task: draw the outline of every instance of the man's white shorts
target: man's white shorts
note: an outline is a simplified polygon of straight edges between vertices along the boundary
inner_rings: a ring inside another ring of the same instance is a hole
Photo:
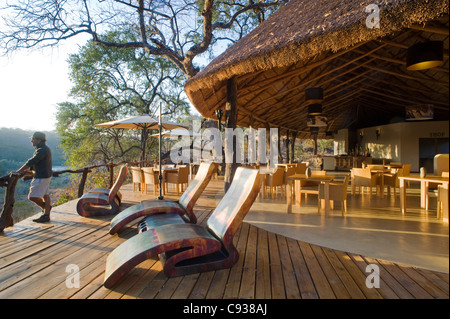
[[[31,197],[42,198],[45,196],[43,195],[49,195],[49,189],[51,178],[52,177],[48,178],[42,178],[32,179],[30,186],[30,191],[28,197],[31,198]]]

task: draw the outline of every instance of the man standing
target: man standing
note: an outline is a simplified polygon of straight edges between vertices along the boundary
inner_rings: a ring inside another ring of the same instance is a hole
[[[39,218],[32,220],[35,222],[42,223],[50,221],[50,213],[51,207],[50,203],[49,188],[50,182],[52,175],[52,160],[51,151],[45,143],[46,141],[46,137],[44,133],[40,132],[36,132],[32,135],[31,140],[32,144],[36,149],[33,155],[16,173],[21,173],[32,169],[34,172],[33,178],[30,185],[30,191],[28,197],[28,199],[36,204],[42,209],[43,213]]]

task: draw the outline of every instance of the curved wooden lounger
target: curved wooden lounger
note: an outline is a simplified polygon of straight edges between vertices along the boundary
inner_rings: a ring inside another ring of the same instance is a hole
[[[147,200],[126,209],[121,212],[111,220],[109,233],[112,235],[120,231],[124,226],[137,219],[143,217],[159,213],[177,213],[187,222],[195,224],[197,219],[193,212],[193,208],[196,202],[210,181],[217,168],[217,163],[212,162],[210,163],[201,163],[198,172],[178,201],[162,200]]]
[[[156,215],[150,217],[155,227],[147,229],[129,239],[114,250],[107,258],[104,286],[110,288],[129,271],[145,260],[159,254],[165,274],[170,277],[232,267],[240,257],[233,243],[233,238],[242,221],[258,195],[263,180],[256,169],[237,168],[232,184],[223,198],[209,218],[206,227],[192,224],[185,223],[174,214],[170,214],[174,223],[159,226],[155,225]],[[167,222],[167,216],[163,222]]]
[[[100,188],[94,189],[83,195],[79,200],[77,204],[77,210],[78,214],[85,217],[109,215],[118,213],[122,195],[120,194],[119,190],[126,178],[128,171],[128,167],[124,164],[120,170],[114,184],[111,189],[106,189]]]

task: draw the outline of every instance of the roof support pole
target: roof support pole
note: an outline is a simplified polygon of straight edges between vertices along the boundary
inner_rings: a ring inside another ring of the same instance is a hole
[[[225,127],[230,128],[234,130],[236,128],[237,120],[237,81],[235,76],[227,80],[227,94],[225,106]],[[233,133],[232,154],[232,162],[226,162],[225,168],[224,185],[225,193],[231,184],[235,172],[237,168],[236,157],[236,137]]]

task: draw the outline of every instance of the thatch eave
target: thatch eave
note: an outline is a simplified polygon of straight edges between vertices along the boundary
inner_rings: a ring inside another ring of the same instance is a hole
[[[388,0],[378,1],[368,0],[356,1],[352,0],[332,1],[321,0],[317,1],[293,0],[281,8],[266,21],[214,60],[205,69],[186,82],[185,89],[187,94],[193,104],[202,115],[208,118],[215,118],[214,110],[221,106],[213,99],[206,101],[205,96],[212,96],[214,92],[222,89],[226,80],[234,76],[238,77],[275,68],[281,68],[302,62],[306,63],[324,54],[341,51],[362,43],[379,39],[385,36],[417,24],[423,25],[449,12],[449,5],[447,0]],[[373,2],[380,7],[380,28],[367,28],[366,19],[368,15],[365,11],[365,7]],[[313,23],[303,23],[298,21],[313,21]]]

